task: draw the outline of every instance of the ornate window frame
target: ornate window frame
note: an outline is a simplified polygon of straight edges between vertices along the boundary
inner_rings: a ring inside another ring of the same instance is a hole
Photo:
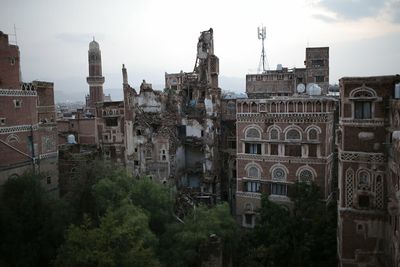
[[[273,181],[282,182],[286,182],[288,177],[289,171],[285,165],[279,163],[274,165],[270,168],[270,172],[271,180]],[[275,177],[275,172],[279,169],[281,169],[283,172],[283,177],[280,179]]]
[[[365,84],[364,84],[360,87],[358,87],[350,91],[348,100],[349,99],[351,103],[352,119],[363,120],[370,120],[375,118],[375,102],[380,101],[375,90],[369,87],[365,86]],[[370,118],[356,118],[355,116],[356,102],[369,102],[371,103],[370,112]],[[371,95],[369,96],[358,96],[357,94],[363,93],[361,92],[366,92],[364,93]]]
[[[310,182],[314,182],[315,181],[317,177],[317,173],[316,172],[311,166],[307,165],[303,166],[302,166],[297,169],[296,174],[297,180],[300,182],[304,182],[302,181],[301,180],[301,174],[303,171],[307,171],[311,172],[312,177]]]
[[[285,136],[285,140],[292,141],[301,141],[303,137],[303,132],[301,128],[297,126],[298,127],[294,126],[288,126],[284,131]],[[297,131],[299,135],[299,139],[288,139],[288,133],[293,130]]]
[[[251,162],[247,164],[246,164],[245,168],[244,168],[246,172],[246,177],[254,179],[261,179],[261,175],[263,171],[261,166],[257,163],[255,162]],[[257,177],[251,176],[250,177],[249,172],[251,168],[257,168],[258,172],[258,176]]]
[[[244,136],[246,140],[261,140],[262,138],[262,128],[260,126],[253,124],[248,126],[244,129],[243,133],[244,131]],[[249,130],[253,130],[253,129],[258,131],[259,135],[259,137],[247,137],[248,132]]]
[[[315,125],[312,125],[308,126],[305,130],[307,138],[307,140],[311,141],[315,141],[320,139],[319,136],[322,133],[321,128]],[[312,130],[316,130],[317,134],[316,139],[310,139],[310,131]]]

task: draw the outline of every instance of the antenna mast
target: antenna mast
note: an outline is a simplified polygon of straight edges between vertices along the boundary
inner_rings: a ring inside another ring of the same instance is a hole
[[[262,50],[259,64],[258,69],[258,73],[262,73],[266,72],[267,69],[269,69],[268,63],[265,51],[264,42],[266,38],[266,27],[264,26],[260,27],[262,28],[258,27],[258,39],[261,40],[262,40]],[[261,64],[262,66],[262,72],[261,69]]]

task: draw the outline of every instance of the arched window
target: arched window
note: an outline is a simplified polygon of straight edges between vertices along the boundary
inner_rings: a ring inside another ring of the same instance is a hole
[[[296,129],[292,129],[288,131],[286,137],[287,140],[299,140],[301,139],[299,131],[295,130]]]
[[[313,180],[313,173],[309,170],[302,170],[299,175],[299,181],[305,183],[311,183]]]
[[[350,99],[354,100],[353,107],[353,115],[355,119],[369,119],[373,118],[373,113],[372,115],[373,107],[373,102],[376,97],[376,92],[371,88],[370,88],[363,86],[364,87],[357,88],[350,92]]]
[[[358,174],[358,188],[362,190],[368,190],[370,187],[370,174],[366,171],[360,171]]]
[[[317,140],[318,138],[318,133],[316,129],[310,129],[308,132],[308,139],[311,140]]]
[[[246,138],[259,138],[257,139],[261,138],[261,135],[258,129],[254,128],[251,128],[247,130],[246,133]]]
[[[251,112],[253,113],[257,113],[258,111],[258,107],[256,103],[254,101],[251,105]]]
[[[279,139],[278,130],[274,129],[273,128],[270,132],[270,139],[273,140],[277,140]]]
[[[279,168],[275,168],[272,172],[272,180],[279,181],[285,181],[286,179],[286,173],[284,169],[277,167]]]
[[[260,176],[260,172],[259,169],[255,166],[251,166],[250,168],[249,166],[247,173],[248,173],[248,177],[257,178],[261,177]]]

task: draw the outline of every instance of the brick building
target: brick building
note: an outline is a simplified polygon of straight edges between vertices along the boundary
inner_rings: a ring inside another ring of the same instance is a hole
[[[316,84],[321,88],[321,92],[325,95],[328,93],[329,81],[329,47],[314,47],[310,48],[306,48],[305,68],[295,68],[289,69],[279,64],[276,70],[268,70],[263,73],[246,75],[246,92],[249,98],[265,98],[273,96],[291,96],[296,93],[297,86],[301,84],[301,86]]]
[[[339,186],[340,196],[338,206],[338,253],[341,266],[399,266],[399,235],[398,231],[399,223],[398,198],[399,180],[398,136],[399,124],[398,99],[395,99],[395,84],[400,82],[400,76],[361,77],[348,77],[340,79],[340,99],[341,97],[339,128],[336,134],[339,154]],[[400,91],[396,97],[400,98]]]
[[[246,89],[249,99],[241,99],[236,102],[237,119],[236,124],[237,152],[237,163],[236,216],[241,225],[245,227],[254,227],[256,210],[260,207],[261,193],[266,193],[271,200],[291,208],[290,194],[291,186],[295,181],[306,182],[314,182],[322,189],[324,200],[329,200],[334,190],[334,157],[333,136],[335,124],[335,113],[337,102],[334,98],[326,96],[329,79],[329,48],[324,48],[306,48],[306,68],[289,70],[280,66],[277,70],[268,71],[261,74],[251,74],[246,76]]]
[[[86,105],[87,109],[90,113],[95,115],[96,103],[100,102],[104,102],[103,86],[105,79],[102,75],[102,69],[101,52],[98,44],[94,39],[89,45],[88,55],[89,71],[89,75],[87,78],[87,82],[89,85],[89,94],[86,98]]]
[[[54,99],[53,83],[35,81],[31,83],[22,83],[20,76],[20,61],[19,50],[17,46],[9,44],[8,36],[0,31],[0,186],[6,182],[9,178],[21,175],[26,171],[32,171],[44,174],[44,179],[42,182],[46,189],[53,192],[57,196],[58,184],[58,171],[57,162],[58,156],[56,118]]]

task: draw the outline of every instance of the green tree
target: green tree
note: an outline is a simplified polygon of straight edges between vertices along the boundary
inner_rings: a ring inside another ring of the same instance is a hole
[[[166,225],[173,220],[173,212],[174,204],[175,200],[174,195],[169,187],[153,181],[146,177],[139,179],[134,181],[133,185],[129,194],[129,196],[133,204],[143,209],[150,218],[150,229],[158,235],[160,235],[165,232]]]
[[[108,205],[103,198],[101,203],[98,203],[93,187],[101,181],[107,179],[121,181],[120,177],[126,178],[126,171],[120,167],[114,165],[114,164],[98,160],[96,161],[84,162],[78,167],[72,182],[71,190],[66,194],[65,199],[72,205],[76,215],[77,220],[76,223],[80,223],[85,214],[89,216],[94,224],[99,224],[100,217],[103,215],[107,208]],[[109,193],[118,194],[118,193],[111,189],[110,188]],[[111,199],[108,201],[116,201],[115,199]]]
[[[289,211],[281,206],[268,200],[267,196],[262,196],[262,205],[257,224],[254,230],[243,235],[241,239],[241,248],[236,259],[239,266],[336,266],[336,220],[335,205],[332,204],[327,207],[321,199],[321,194],[318,187],[313,184],[297,183],[292,187],[293,193],[291,198],[293,202],[293,209]]]
[[[63,240],[63,233],[70,222],[71,214],[70,206],[64,201],[52,199],[44,190],[40,183],[41,176],[28,173],[20,177],[8,180],[3,187],[2,193],[0,196],[0,266],[51,266],[51,260],[55,258],[56,254],[56,250]]]
[[[219,248],[226,252],[232,252],[235,248],[237,232],[237,226],[229,212],[229,206],[225,203],[211,208],[202,205],[196,208],[188,215],[184,219],[183,223],[174,223],[170,225],[162,238],[162,250],[160,251],[163,261],[169,266],[200,266],[210,253],[209,249],[213,247],[212,242],[217,240]]]
[[[158,266],[159,264],[155,257],[153,248],[156,246],[157,241],[155,237],[148,228],[148,218],[141,210],[129,203],[129,201],[124,201],[121,207],[115,210],[110,208],[101,219],[99,227],[94,227],[87,216],[82,225],[78,226],[72,225],[67,232],[66,237],[66,241],[61,247],[56,260],[56,266],[65,267],[84,267],[99,266],[103,267],[122,266]]]

